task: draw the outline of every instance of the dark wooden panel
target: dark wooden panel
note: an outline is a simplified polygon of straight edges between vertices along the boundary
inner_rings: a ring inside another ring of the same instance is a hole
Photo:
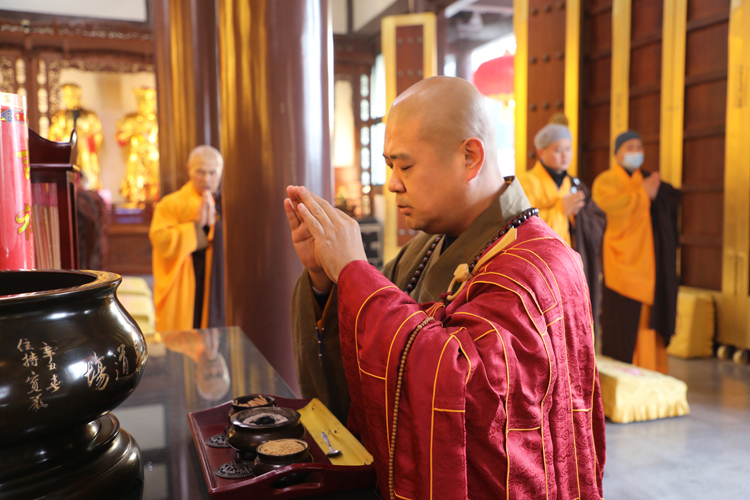
[[[609,168],[609,145],[605,148],[594,150],[584,151],[581,156],[581,170],[585,172],[585,175],[581,176],[583,182],[590,186],[592,185],[595,177]]]
[[[663,3],[651,0],[634,0],[632,4],[631,19],[631,41],[629,77],[630,83],[628,122],[629,128],[640,133],[644,140],[644,171],[653,172],[659,170],[659,151],[661,80],[662,27]]]
[[[591,16],[586,16],[584,24],[584,30],[582,50],[585,56],[593,56],[598,52],[611,50],[612,34],[611,12],[607,11],[600,14]]]
[[[603,11],[611,11],[612,5],[612,0],[584,0],[584,7],[587,13],[588,12],[599,14]]]
[[[639,132],[645,140],[648,137],[658,138],[660,130],[660,93],[650,93],[639,97],[631,97],[629,107],[629,124],[630,128]]]
[[[723,190],[725,154],[725,136],[686,140],[684,144],[683,165],[683,188],[691,185],[720,184]]]
[[[716,236],[720,238],[723,233],[723,207],[724,199],[723,192],[704,193],[694,192],[683,192],[683,205],[682,216],[683,220],[682,235]]]
[[[152,247],[148,236],[149,224],[115,224],[110,225],[108,233],[108,259],[107,270],[123,275],[133,275],[152,274]]]
[[[661,60],[662,58],[661,41],[631,50],[630,73],[630,88],[655,84],[660,87],[661,81]]]
[[[689,22],[696,19],[704,19],[715,15],[728,14],[729,13],[731,0],[689,0],[688,5],[687,18]]]
[[[585,94],[582,96],[584,100],[588,100],[598,97],[603,97],[609,100],[611,93],[611,57],[592,61],[586,65],[582,86],[585,90]]]
[[[724,22],[702,29],[693,31],[687,34],[686,45],[686,76],[726,70],[728,63],[728,23]]]
[[[424,78],[423,71],[423,25],[413,25],[411,26],[400,26],[396,28],[396,89],[397,95],[402,93],[410,87]],[[400,211],[397,215],[397,246],[403,246],[416,234],[415,230],[409,228],[404,215]]]
[[[423,79],[423,27],[420,25],[412,26],[400,26],[396,28],[396,68],[397,72],[396,83],[396,89],[397,95],[401,93],[416,83]]]
[[[683,166],[683,198],[681,238],[681,280],[684,285],[721,290],[723,213],[724,195],[725,129],[727,94],[729,0],[689,0],[686,42],[686,59]]]
[[[702,129],[713,127],[725,126],[726,112],[727,82],[721,80],[705,84],[692,86],[685,89],[684,125],[686,131]]]
[[[553,114],[564,110],[565,32],[565,20],[566,14],[564,2],[551,2],[547,0],[529,0],[529,38],[528,95],[527,150],[530,158],[535,158],[533,140],[536,133],[547,123]],[[535,164],[531,160],[527,165],[531,167]]]
[[[597,143],[609,144],[610,107],[608,103],[603,105],[587,107],[586,112],[587,117],[582,131],[583,135],[586,139],[586,149]]]
[[[580,152],[579,167],[579,177],[590,187],[595,177],[609,167],[610,102],[611,86],[611,57],[612,23],[611,0],[589,0],[583,4],[582,41],[581,49],[583,56],[581,76]]]
[[[683,285],[707,289],[717,290],[721,290],[722,254],[722,250],[720,246],[709,246],[683,245],[681,252],[681,269],[682,267],[681,280]]]
[[[632,40],[637,40],[642,37],[646,37],[650,35],[661,35],[663,20],[663,2],[654,0],[634,0],[632,3],[632,13],[631,34]]]

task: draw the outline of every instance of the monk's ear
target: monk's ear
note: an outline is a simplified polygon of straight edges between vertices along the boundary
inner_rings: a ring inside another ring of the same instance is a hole
[[[479,139],[475,137],[465,140],[462,146],[464,155],[467,180],[470,181],[477,177],[484,164],[485,158],[485,151],[483,142]]]

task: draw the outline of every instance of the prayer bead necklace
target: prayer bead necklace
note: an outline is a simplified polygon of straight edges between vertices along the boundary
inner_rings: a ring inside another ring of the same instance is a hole
[[[394,466],[398,416],[398,411],[401,393],[401,388],[404,374],[406,358],[418,333],[429,323],[435,320],[431,317],[428,317],[420,323],[410,335],[404,348],[399,367],[398,373],[397,386],[395,395],[393,421],[389,453],[389,490],[390,500],[395,500]]]
[[[488,242],[482,251],[477,255],[469,266],[469,272],[473,271],[482,254],[494,243],[508,232],[512,228],[517,228],[525,221],[534,216],[539,216],[539,209],[535,208],[529,208],[518,215],[506,224],[492,240]],[[406,288],[406,292],[409,293],[414,289],[426,265],[443,235],[438,235],[433,241]]]

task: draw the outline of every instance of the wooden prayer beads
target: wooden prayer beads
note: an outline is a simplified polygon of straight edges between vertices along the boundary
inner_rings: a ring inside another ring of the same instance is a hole
[[[517,228],[525,221],[534,216],[539,216],[539,209],[535,208],[529,208],[508,222],[491,241],[487,243],[483,250],[477,255],[469,266],[469,272],[473,271],[482,254],[494,243],[508,232],[513,227]],[[434,240],[429,249],[426,253],[406,288],[406,292],[409,293],[414,289],[426,265],[443,235],[438,235]]]

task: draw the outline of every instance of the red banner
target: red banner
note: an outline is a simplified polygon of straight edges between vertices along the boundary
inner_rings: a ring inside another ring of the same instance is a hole
[[[30,172],[28,145],[28,130],[26,118],[26,98],[15,94],[0,93],[0,270],[25,269],[34,269],[33,229]]]

